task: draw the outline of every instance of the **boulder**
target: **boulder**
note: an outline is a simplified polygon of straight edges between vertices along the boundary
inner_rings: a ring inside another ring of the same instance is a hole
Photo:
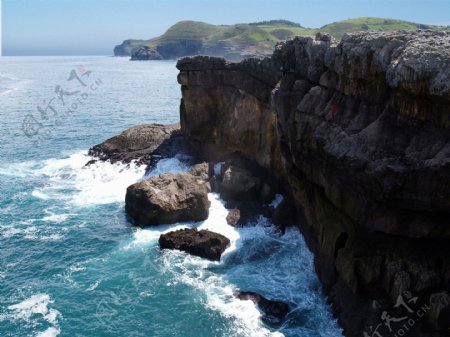
[[[211,174],[211,165],[205,162],[201,163],[200,163],[193,166],[189,172],[193,175],[198,177],[205,181],[209,181]]]
[[[261,216],[268,218],[272,217],[271,216],[271,211],[267,205],[264,205],[257,201],[243,201],[229,200],[225,203],[225,207],[230,210],[227,216],[227,221],[229,225],[236,227],[243,227],[250,224],[255,223],[259,218]]]
[[[271,323],[279,323],[287,315],[289,311],[289,307],[286,303],[279,301],[269,300],[257,293],[253,292],[243,292],[239,291],[234,295],[241,300],[252,300],[258,307],[263,313],[263,320],[267,321]]]
[[[231,226],[236,227],[238,224],[240,220],[241,214],[240,210],[237,208],[233,208],[235,209],[230,210],[226,218],[227,223]]]
[[[220,186],[221,196],[227,199],[231,198],[237,200],[254,200],[258,198],[258,194],[260,187],[260,179],[255,177],[248,171],[242,168],[235,166],[229,166],[224,173],[223,176],[222,182]]]
[[[133,160],[137,160],[137,164],[150,164],[160,158],[163,157],[173,156],[180,152],[185,152],[184,139],[179,130],[179,124],[164,125],[158,124],[147,124],[130,128],[126,130],[119,135],[111,138],[100,144],[96,145],[89,150],[89,155],[97,158],[102,161],[108,160],[112,163],[119,162],[128,163]],[[87,165],[92,163],[91,160]]]
[[[193,174],[187,173],[165,173],[134,184],[128,187],[125,200],[126,204],[126,212],[139,224],[147,226],[163,224],[168,224],[186,221],[201,221],[207,219],[209,214],[210,201],[208,199],[208,188],[206,182]]]
[[[162,234],[159,239],[159,244],[161,249],[175,249],[183,251],[193,255],[216,261],[220,260],[222,254],[230,244],[230,240],[224,236],[220,234],[206,230],[188,229],[181,229],[179,230],[170,232],[166,234]]]

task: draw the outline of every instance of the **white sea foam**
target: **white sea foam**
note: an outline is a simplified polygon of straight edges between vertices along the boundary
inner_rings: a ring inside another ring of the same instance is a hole
[[[147,228],[145,229],[137,228],[133,234],[133,238],[132,242],[126,244],[122,249],[127,250],[138,247],[147,246],[156,242],[157,242],[161,234],[167,233],[171,231],[192,227],[192,225],[186,224],[178,224],[176,225],[161,225],[154,228]]]
[[[49,200],[50,198],[51,197],[46,194],[38,190],[33,190],[31,194],[36,198],[44,200]]]
[[[13,224],[7,225],[0,225],[0,235],[5,238],[16,237],[21,237],[28,240],[58,241],[62,239],[64,236],[62,232],[69,230],[63,227],[59,227],[39,225],[35,225],[36,222],[41,220],[35,219],[30,219],[28,220]]]
[[[50,300],[50,296],[46,294],[38,294],[32,296],[17,304],[12,305],[8,307],[8,309],[14,311],[14,318],[28,321],[32,315],[39,314],[43,316],[46,320],[47,316],[49,313],[48,305],[54,302]],[[48,318],[55,319],[54,315]]]
[[[146,174],[145,178],[157,175],[164,173],[172,173],[185,172],[189,170],[189,165],[185,163],[188,161],[190,157],[183,155],[178,155],[171,158],[166,158],[159,160],[154,168],[147,174]]]
[[[252,301],[242,301],[236,298],[234,294],[238,289],[224,278],[223,276],[212,273],[209,269],[215,263],[193,256],[187,255],[178,251],[166,251],[163,257],[163,272],[173,273],[173,283],[167,286],[180,282],[206,293],[206,306],[211,309],[217,311],[234,322],[233,330],[230,336],[237,337],[280,337],[284,336],[282,333],[269,331],[260,320],[261,314]]]
[[[54,303],[48,294],[36,294],[17,304],[12,305],[7,308],[12,312],[9,319],[16,320],[21,320],[35,324],[41,320],[42,320],[53,326],[42,332],[37,334],[36,336],[45,337],[52,337],[56,336],[61,332],[58,325],[58,319],[61,315],[58,310],[49,308],[49,305]]]
[[[280,194],[276,194],[274,199],[269,206],[270,206],[275,208],[279,206],[284,199],[284,197]]]
[[[240,236],[239,232],[235,228],[231,226],[227,223],[226,218],[229,212],[224,206],[224,205],[218,194],[214,193],[209,193],[208,198],[211,203],[208,219],[198,225],[198,229],[206,229],[223,235],[227,237],[230,241],[230,246],[224,254],[228,253],[236,248],[236,243]]]
[[[86,289],[87,292],[90,292],[96,289],[101,282],[101,280],[97,280],[97,281]]]
[[[32,240],[53,241],[59,241],[64,238],[64,236],[60,234],[52,234],[50,235],[42,235],[38,236],[34,235],[27,235],[23,238],[27,239]]]
[[[42,221],[47,222],[57,223],[61,223],[73,216],[75,216],[78,214],[69,213],[57,214],[47,210],[45,210],[45,212],[50,215],[48,215],[42,218]]]
[[[143,178],[145,173],[145,165],[138,166],[133,162],[126,164],[97,161],[89,166],[84,165],[94,158],[87,155],[87,151],[80,151],[61,159],[51,159],[40,162],[32,161],[17,163],[0,167],[0,175],[15,177],[45,177],[48,183],[41,187],[36,188],[30,193],[33,197],[43,200],[63,200],[71,205],[83,207],[124,201],[126,190],[128,186]],[[176,172],[187,171],[189,167],[184,163],[187,158],[180,156],[160,160],[149,175],[155,175],[167,172]],[[44,221],[61,222],[67,219],[64,215],[55,214],[45,218]]]
[[[0,233],[1,233],[3,237],[8,238],[19,235],[25,236],[28,235],[33,235],[31,234],[37,231],[37,227],[36,226],[24,227],[12,227],[8,225],[0,225]]]
[[[216,163],[214,166],[214,174],[215,176],[219,176],[221,172],[222,165],[225,163],[222,162],[218,162],[220,163]]]
[[[58,336],[61,332],[61,331],[59,328],[51,327],[49,328],[43,332],[37,334],[36,337],[54,337]]]
[[[58,198],[65,198],[66,193],[65,190],[70,189],[75,191],[71,193],[70,202],[77,206],[88,206],[98,204],[104,204],[124,201],[125,193],[127,187],[141,178],[146,170],[143,166],[138,166],[133,163],[127,165],[120,163],[112,164],[109,162],[104,162],[98,161],[86,167],[85,163],[94,158],[88,156],[83,151],[74,154],[67,158],[63,159],[52,159],[45,162],[43,167],[38,171],[43,175],[47,176],[52,184],[52,186],[44,187],[42,193]]]
[[[84,165],[93,158],[87,155],[86,151],[80,151],[62,159],[51,159],[41,162],[31,161],[12,164],[0,167],[0,175],[20,177],[32,177],[41,176],[47,178],[48,183],[42,187],[36,188],[31,193],[33,197],[43,200],[65,200],[72,205],[79,206],[86,206],[124,201],[125,193],[128,186],[142,178],[145,172],[145,166],[138,166],[133,162],[128,164],[104,162],[98,161],[88,166]]]
[[[10,164],[4,164],[0,166],[0,175],[8,176],[13,177],[26,177],[34,174],[35,172],[34,170],[38,168],[39,164],[39,162],[35,161],[24,161],[26,162],[22,162]]]

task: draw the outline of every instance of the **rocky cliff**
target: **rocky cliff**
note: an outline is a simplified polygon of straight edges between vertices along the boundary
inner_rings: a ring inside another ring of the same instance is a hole
[[[278,45],[272,57],[261,60],[250,59],[237,63],[228,63],[219,58],[204,57],[186,58],[178,62],[179,82],[182,86],[181,119],[182,131],[191,143],[206,157],[216,160],[239,156],[256,163],[284,186],[285,192],[295,202],[297,222],[315,256],[316,270],[346,336],[448,336],[450,323],[450,167],[450,36],[447,32],[426,31],[364,32],[348,34],[338,43],[328,35],[319,34],[314,38],[301,37]]]

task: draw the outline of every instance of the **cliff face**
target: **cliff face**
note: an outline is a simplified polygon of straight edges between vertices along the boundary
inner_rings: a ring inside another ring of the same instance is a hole
[[[447,336],[450,320],[450,219],[450,34],[443,32],[429,31],[399,32],[365,32],[349,34],[338,43],[328,36],[319,34],[314,38],[298,38],[278,45],[272,57],[262,60],[250,59],[237,63],[226,63],[223,59],[206,57],[185,58],[179,61],[179,81],[182,86],[181,121],[182,130],[192,144],[206,156],[218,160],[237,154],[257,163],[283,182],[287,193],[291,194],[297,209],[297,221],[315,255],[316,269],[335,312],[347,336],[362,336],[404,335],[407,331],[408,336]]]
[[[123,44],[117,45],[114,48],[114,56],[124,57],[125,56],[130,56],[133,50],[140,47],[143,43],[144,44],[145,40],[135,40],[129,39],[131,40],[126,40],[121,43]]]

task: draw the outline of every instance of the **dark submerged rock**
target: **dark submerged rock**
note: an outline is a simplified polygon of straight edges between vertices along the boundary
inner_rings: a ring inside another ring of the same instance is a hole
[[[183,251],[193,255],[215,261],[219,261],[222,254],[230,244],[230,240],[224,236],[220,234],[206,230],[188,229],[181,229],[179,230],[170,232],[166,234],[162,234],[159,239],[159,244],[161,249],[175,249]]]
[[[259,178],[255,177],[248,171],[239,167],[235,166],[229,166],[225,171],[223,175],[222,181],[220,187],[221,196],[226,199],[249,200],[253,200],[257,198],[261,183]]]
[[[294,204],[290,198],[283,198],[280,204],[272,210],[272,219],[273,223],[277,225],[279,228],[283,229],[287,227],[292,226],[296,223],[295,214],[296,212]]]
[[[268,206],[263,204],[258,201],[237,201],[232,199],[225,202],[225,207],[230,210],[226,220],[230,221],[229,224],[235,227],[244,227],[247,225],[254,224],[259,218],[261,216],[268,218],[271,216],[271,212]]]
[[[279,301],[269,300],[257,293],[253,292],[245,292],[239,291],[235,293],[235,296],[241,300],[250,300],[254,302],[257,306],[263,313],[263,320],[264,320],[270,323],[278,323],[283,320],[289,311],[289,307],[286,303]]]

